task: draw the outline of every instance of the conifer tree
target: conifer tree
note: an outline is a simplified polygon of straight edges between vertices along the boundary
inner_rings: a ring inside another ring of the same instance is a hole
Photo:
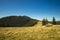
[[[48,23],[47,17],[45,21],[46,23],[47,25]]]
[[[42,24],[42,25],[46,25],[45,19],[43,19]]]
[[[52,24],[55,25],[56,25],[55,17],[53,17],[53,19]]]

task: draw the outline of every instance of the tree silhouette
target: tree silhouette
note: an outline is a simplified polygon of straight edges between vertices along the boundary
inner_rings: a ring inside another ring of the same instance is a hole
[[[45,19],[43,19],[42,24],[42,25],[46,25]]]
[[[55,17],[53,17],[53,19],[52,24],[55,25],[56,25]]]
[[[47,25],[48,23],[47,17],[45,21],[46,23]]]

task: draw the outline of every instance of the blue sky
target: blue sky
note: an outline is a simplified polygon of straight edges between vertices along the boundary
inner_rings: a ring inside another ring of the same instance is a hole
[[[42,20],[44,18],[48,18],[46,19],[51,20],[53,16],[58,20],[60,20],[60,0],[0,0],[0,17],[2,17],[14,15],[20,16],[21,14],[23,16],[24,15],[28,16],[32,18]]]

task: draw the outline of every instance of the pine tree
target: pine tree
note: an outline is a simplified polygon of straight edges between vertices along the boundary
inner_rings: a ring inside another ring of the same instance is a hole
[[[47,25],[48,23],[47,17],[45,21],[46,23]]]
[[[53,17],[53,19],[52,24],[55,25],[56,25],[55,17]]]
[[[42,24],[42,25],[46,25],[45,19],[43,19]]]

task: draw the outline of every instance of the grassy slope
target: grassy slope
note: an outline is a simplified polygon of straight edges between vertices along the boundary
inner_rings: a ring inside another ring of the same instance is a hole
[[[60,40],[60,25],[55,25],[51,27],[42,27],[41,22],[39,22],[33,27],[10,27],[2,28],[1,26],[0,31],[0,40]]]

